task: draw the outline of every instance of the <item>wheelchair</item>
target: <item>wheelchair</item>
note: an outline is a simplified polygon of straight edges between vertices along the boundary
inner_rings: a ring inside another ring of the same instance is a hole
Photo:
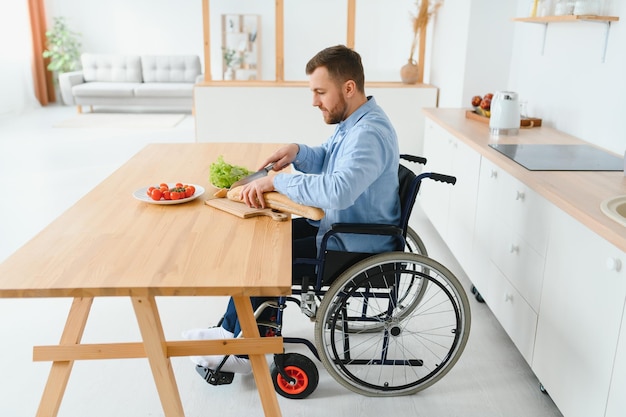
[[[427,255],[425,246],[418,234],[408,226],[408,221],[422,181],[428,179],[454,184],[457,178],[428,172],[417,175],[400,163],[399,168],[401,212],[401,225],[355,224],[335,224],[322,240],[318,257],[314,259],[295,259],[294,263],[310,264],[313,275],[293,284],[291,296],[265,302],[254,311],[258,319],[266,307],[275,309],[275,321],[258,323],[277,336],[282,336],[284,312],[289,302],[295,303],[315,323],[314,344],[303,338],[283,337],[284,344],[303,343],[338,383],[358,394],[375,397],[409,395],[427,388],[445,376],[460,358],[469,337],[471,316],[468,299],[462,286],[450,270]],[[307,397],[317,388],[319,376],[316,364],[304,354],[283,352],[275,355],[270,370],[276,392],[285,398],[302,399]],[[395,236],[398,242],[396,251],[376,254],[333,251],[326,248],[330,237],[344,233]],[[232,381],[231,373],[219,371],[221,366],[216,370],[197,371],[210,383],[216,385]],[[425,158],[400,154],[402,160],[424,164]]]

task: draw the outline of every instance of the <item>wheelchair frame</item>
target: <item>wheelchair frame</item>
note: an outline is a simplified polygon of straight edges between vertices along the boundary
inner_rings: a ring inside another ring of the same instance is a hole
[[[372,224],[335,224],[322,240],[318,257],[314,259],[295,259],[294,263],[312,264],[317,268],[314,280],[305,277],[300,285],[293,285],[293,295],[264,303],[255,311],[257,319],[265,308],[276,308],[276,323],[258,323],[269,328],[278,336],[282,336],[284,311],[289,301],[299,305],[302,312],[315,321],[315,344],[304,338],[283,337],[284,344],[303,343],[322,364],[336,381],[352,391],[369,396],[392,396],[413,394],[430,386],[445,376],[460,358],[469,337],[471,314],[465,291],[452,272],[438,262],[428,257],[422,239],[407,225],[422,180],[429,179],[451,184],[457,182],[455,177],[429,172],[418,174],[400,164],[401,226]],[[275,354],[270,368],[276,392],[287,398],[302,399],[310,395],[317,387],[319,376],[315,363],[305,355],[294,353]],[[332,251],[327,249],[327,242],[332,236],[343,233],[396,236],[398,251],[375,254]],[[214,385],[232,382],[232,374],[221,372],[220,366],[214,371],[205,369],[203,377]],[[401,159],[425,165],[427,159],[409,155],[400,155]]]

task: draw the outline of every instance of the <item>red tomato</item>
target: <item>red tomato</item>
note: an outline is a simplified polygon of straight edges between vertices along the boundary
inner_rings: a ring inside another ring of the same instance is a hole
[[[157,201],[161,199],[162,195],[162,191],[159,189],[155,189],[157,188],[153,189],[150,196],[153,200]]]
[[[181,183],[176,183],[175,186],[177,188],[182,188],[183,186],[183,184]]]
[[[162,192],[162,195],[165,200],[169,200],[171,199],[170,196],[170,191],[168,190]]]
[[[170,199],[173,200],[177,200],[181,198],[181,196],[179,192],[177,191],[170,191]]]
[[[156,187],[149,187],[147,190],[147,195],[150,196],[151,196],[152,190],[156,189],[154,188]]]
[[[188,187],[186,188],[185,189],[185,197],[187,198],[191,197],[194,193],[195,189],[194,191],[193,188]]]
[[[164,183],[160,183],[159,186],[159,188],[166,187],[168,187],[168,184]]]

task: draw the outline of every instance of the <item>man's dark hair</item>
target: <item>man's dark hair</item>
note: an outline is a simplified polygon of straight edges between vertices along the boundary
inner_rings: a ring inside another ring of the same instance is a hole
[[[349,80],[354,80],[358,92],[364,92],[364,72],[360,55],[355,51],[343,45],[336,45],[338,46],[329,47],[317,53],[314,57],[310,59],[306,66],[306,74],[311,75],[318,67],[326,67],[330,77],[334,81],[339,85]]]

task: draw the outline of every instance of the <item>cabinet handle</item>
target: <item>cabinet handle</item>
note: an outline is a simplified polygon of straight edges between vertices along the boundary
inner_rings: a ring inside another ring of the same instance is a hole
[[[517,191],[516,193],[516,197],[515,199],[519,201],[523,201],[525,197],[525,193],[522,191]]]
[[[514,299],[513,295],[508,293],[504,295],[506,296],[505,297],[504,301],[507,302],[512,302]]]
[[[519,246],[514,244],[511,244],[510,247],[510,253],[519,253]]]
[[[618,258],[607,258],[606,262],[606,266],[609,270],[618,272],[621,270],[622,264],[621,260]]]
[[[497,178],[498,174],[499,173],[495,170],[491,170],[490,174],[490,178],[495,178],[493,179]]]

